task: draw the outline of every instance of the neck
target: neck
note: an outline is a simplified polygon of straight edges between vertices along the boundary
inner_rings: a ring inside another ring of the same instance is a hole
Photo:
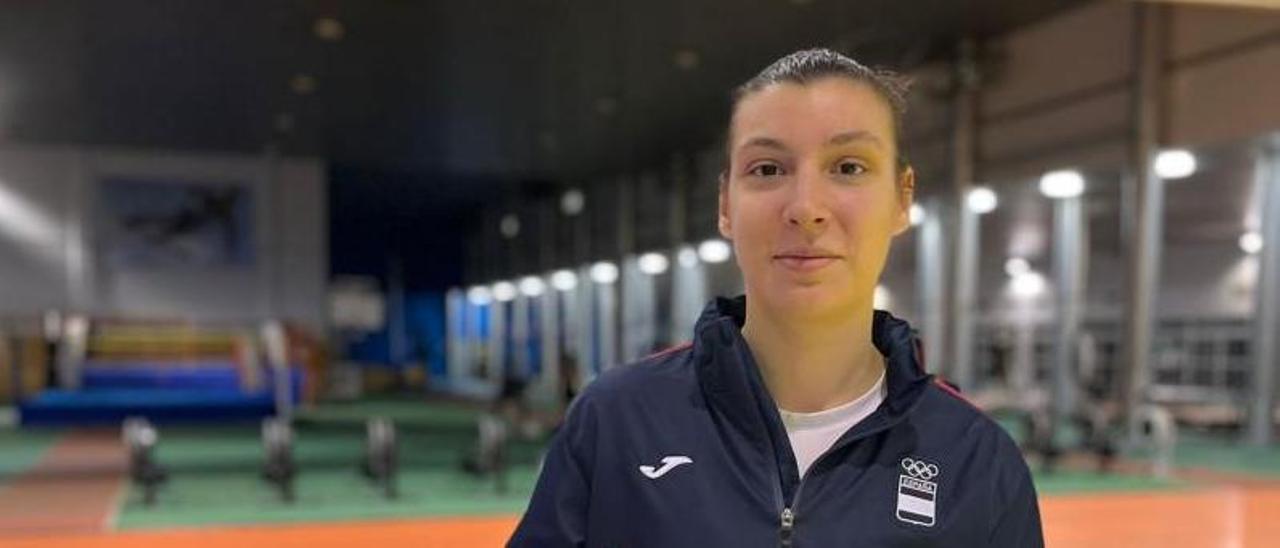
[[[870,305],[855,307],[849,312],[822,318],[791,318],[763,308],[758,299],[748,299],[746,319],[742,333],[760,367],[766,386],[779,407],[789,411],[807,413],[822,411],[851,401],[866,393],[880,377],[884,370],[883,358],[873,344],[871,335],[874,314]]]

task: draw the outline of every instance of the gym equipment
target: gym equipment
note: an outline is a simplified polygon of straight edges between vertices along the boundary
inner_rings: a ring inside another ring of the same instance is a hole
[[[262,478],[279,489],[281,500],[292,503],[295,499],[295,480],[297,471],[293,456],[293,428],[287,420],[277,417],[271,417],[263,420],[262,427],[262,434],[264,453],[264,462],[262,472]]]
[[[398,496],[397,485],[397,448],[396,431],[393,423],[387,418],[374,418],[367,421],[366,428],[367,432],[365,452],[361,465],[364,476],[381,487],[387,499],[393,499]]]
[[[492,414],[480,415],[477,422],[478,438],[476,449],[462,460],[462,469],[466,472],[482,477],[489,476],[495,480],[495,486],[498,493],[505,493],[508,487],[507,476],[508,465],[506,456],[509,433],[508,423],[499,416]]]
[[[128,465],[131,480],[143,489],[145,506],[153,506],[156,501],[158,488],[167,480],[167,473],[155,460],[155,449],[158,442],[158,433],[148,419],[140,417],[130,417],[123,422],[122,437],[128,453]]]

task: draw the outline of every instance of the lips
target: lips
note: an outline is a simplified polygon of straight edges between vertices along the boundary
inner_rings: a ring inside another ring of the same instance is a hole
[[[798,272],[811,272],[819,270],[841,259],[839,255],[816,248],[800,248],[798,249],[789,249],[774,255],[774,260],[787,269]]]

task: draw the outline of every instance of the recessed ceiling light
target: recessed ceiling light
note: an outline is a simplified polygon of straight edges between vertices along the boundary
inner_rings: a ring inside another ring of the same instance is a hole
[[[308,95],[314,92],[317,85],[316,80],[313,76],[306,74],[300,73],[293,76],[290,81],[290,87],[295,94],[302,95]]]
[[[1262,236],[1257,232],[1250,231],[1240,236],[1238,243],[1241,249],[1248,254],[1256,254],[1260,252],[1264,243]]]
[[[664,254],[656,252],[650,252],[642,255],[638,258],[638,268],[642,273],[650,275],[658,275],[667,271],[669,267],[669,260]]]
[[[1080,172],[1070,169],[1047,172],[1040,178],[1039,189],[1044,196],[1055,199],[1070,198],[1080,196],[1085,188],[1085,180]]]
[[[1190,151],[1183,149],[1172,149],[1159,152],[1154,161],[1154,169],[1158,177],[1168,180],[1185,178],[1195,173],[1197,166],[1197,159]]]
[[[601,261],[592,265],[589,271],[590,276],[593,281],[598,284],[606,285],[614,283],[617,279],[619,274],[618,267],[611,262],[605,261]]]
[[[714,238],[703,241],[698,247],[697,252],[699,259],[706,263],[712,264],[726,262],[731,256],[732,252],[730,244],[723,240]]]
[[[513,283],[508,281],[499,281],[492,286],[491,292],[494,299],[500,302],[507,302],[513,300],[516,296],[518,292],[517,286]]]
[[[919,226],[925,219],[926,214],[923,206],[916,204],[911,204],[909,211],[909,221],[911,226]]]
[[[561,212],[567,216],[575,216],[581,212],[585,204],[585,198],[583,192],[578,189],[574,188],[567,190],[561,197],[560,204]]]
[[[551,278],[552,287],[560,291],[568,291],[576,288],[578,280],[577,276],[572,270],[566,269],[556,271]]]
[[[673,61],[676,67],[683,70],[692,70],[698,67],[700,63],[700,55],[695,51],[691,49],[682,49],[677,51],[673,57]]]
[[[296,122],[294,116],[288,113],[278,113],[273,120],[274,129],[279,133],[285,134],[290,133],[295,129]]]
[[[501,218],[499,226],[500,233],[504,238],[511,239],[519,235],[520,231],[520,222],[518,217],[514,214],[506,214]]]
[[[617,112],[618,108],[618,102],[616,98],[606,96],[597,98],[594,105],[595,110],[601,115],[606,116],[611,116]]]
[[[998,199],[995,193],[989,188],[980,186],[972,189],[968,192],[966,199],[966,203],[969,209],[978,214],[985,214],[994,210],[998,204]]]
[[[336,42],[341,40],[345,35],[345,27],[341,22],[336,19],[328,17],[323,17],[315,20],[313,27],[313,31],[316,37],[324,41],[331,42]]]

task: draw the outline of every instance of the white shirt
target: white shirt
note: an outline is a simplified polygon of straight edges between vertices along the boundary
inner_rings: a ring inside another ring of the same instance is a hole
[[[778,409],[784,425],[802,477],[813,463],[819,457],[837,441],[840,436],[874,412],[885,399],[884,372],[866,393],[852,401],[830,409],[814,413],[799,413]]]

